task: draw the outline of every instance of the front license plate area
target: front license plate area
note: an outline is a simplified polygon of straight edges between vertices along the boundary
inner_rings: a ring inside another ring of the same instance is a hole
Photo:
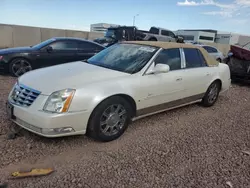
[[[13,115],[14,109],[14,107],[11,103],[7,102],[6,105],[6,109],[7,115],[9,119],[14,119],[14,113]]]

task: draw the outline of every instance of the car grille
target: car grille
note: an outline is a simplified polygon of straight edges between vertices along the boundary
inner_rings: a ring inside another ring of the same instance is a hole
[[[14,87],[13,92],[11,94],[10,98],[11,102],[15,104],[20,106],[29,107],[36,99],[40,94],[42,92],[37,91],[26,86],[20,84],[16,84]]]

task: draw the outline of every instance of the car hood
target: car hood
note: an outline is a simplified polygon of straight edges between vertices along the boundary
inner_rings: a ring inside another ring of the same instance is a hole
[[[23,53],[33,51],[33,48],[29,47],[17,47],[15,48],[10,48],[2,49],[0,50],[0,54],[2,54],[3,56],[3,54],[18,53]]]
[[[45,95],[49,95],[54,92],[60,90],[69,88],[74,89],[79,89],[83,88],[89,84],[91,84],[113,78],[124,76],[129,74],[93,65],[81,61],[73,62],[46,68],[42,68],[37,70],[31,71],[25,74],[19,78],[19,83],[31,88],[37,90],[41,92]]]

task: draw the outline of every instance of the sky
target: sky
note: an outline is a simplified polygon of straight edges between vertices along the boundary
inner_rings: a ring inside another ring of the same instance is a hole
[[[135,24],[139,29],[148,30],[151,26],[155,26],[173,30],[184,29],[214,29],[224,31],[246,34],[250,34],[250,0],[0,0],[0,23],[54,28],[80,30],[90,31],[90,24],[97,23],[109,23],[129,26],[133,25],[133,19],[135,15]]]

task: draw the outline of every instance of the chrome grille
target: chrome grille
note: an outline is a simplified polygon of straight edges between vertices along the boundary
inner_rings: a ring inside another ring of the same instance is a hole
[[[14,88],[10,97],[12,103],[13,103],[20,106],[29,107],[36,99],[40,94],[41,92],[38,91],[30,88],[26,86],[20,84],[16,84],[14,87]]]

